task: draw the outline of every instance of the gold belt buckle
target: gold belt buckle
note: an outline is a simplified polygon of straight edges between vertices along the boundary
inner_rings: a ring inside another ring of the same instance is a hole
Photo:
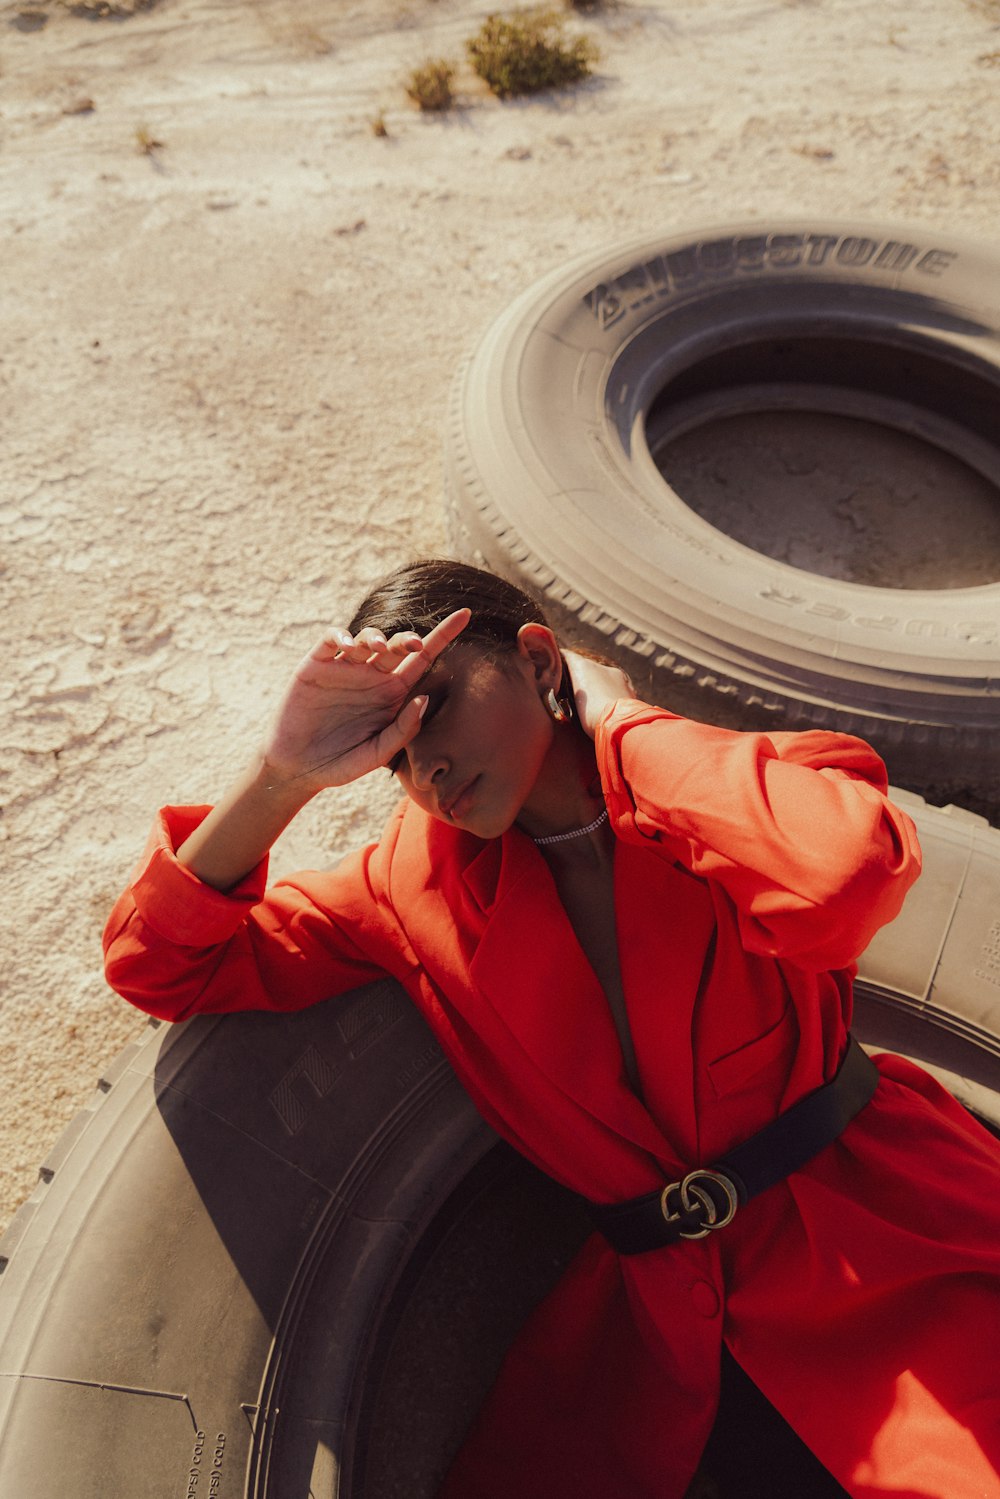
[[[660,1198],[660,1206],[666,1223],[676,1222],[693,1210],[700,1209],[702,1222],[697,1229],[680,1230],[680,1238],[695,1240],[706,1237],[710,1232],[727,1226],[733,1219],[740,1204],[735,1184],[722,1173],[706,1168],[697,1168],[686,1175],[681,1181],[672,1183],[663,1189]],[[722,1190],[726,1204],[722,1217],[716,1198],[708,1188],[698,1183],[709,1180]],[[675,1209],[670,1199],[674,1193],[679,1194],[680,1206]]]

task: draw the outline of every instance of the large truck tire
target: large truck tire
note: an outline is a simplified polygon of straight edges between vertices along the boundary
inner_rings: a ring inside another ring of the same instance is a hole
[[[831,726],[869,739],[887,759],[893,780],[939,802],[958,801],[1000,820],[1000,765],[994,749],[1000,721],[1000,544],[983,539],[985,580],[975,586],[908,587],[888,558],[892,586],[870,586],[790,565],[727,535],[694,511],[665,479],[656,455],[675,437],[727,413],[810,412],[859,421],[924,443],[1000,494],[1000,258],[995,251],[926,230],[812,221],[733,225],[699,233],[668,233],[580,257],[524,291],[489,329],[455,381],[446,442],[446,482],[451,543],[457,554],[511,578],[537,595],[560,631],[625,663],[642,696],[692,716],[740,728]],[[941,525],[948,527],[949,493],[943,492]]]
[[[385,981],[291,1016],[255,1014],[199,1018],[171,1028],[154,1024],[104,1073],[90,1106],[72,1123],[42,1168],[39,1183],[0,1243],[0,1494],[30,1499],[429,1499],[521,1318],[556,1278],[587,1230],[575,1201],[512,1157],[475,1114],[416,1010],[397,986]],[[897,921],[878,936],[862,961],[856,1028],[863,1042],[904,1052],[932,1066],[969,1108],[1000,1129],[1000,833],[969,812],[929,807],[903,792],[925,844],[925,872]],[[769,1466],[767,1494],[781,1499],[780,1475]],[[463,1224],[478,1215],[480,1238],[463,1237]]]

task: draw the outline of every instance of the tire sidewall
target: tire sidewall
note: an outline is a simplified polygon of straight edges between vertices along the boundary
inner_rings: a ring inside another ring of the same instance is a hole
[[[876,588],[821,577],[770,559],[732,540],[693,513],[662,479],[644,441],[642,419],[656,393],[674,374],[728,343],[812,331],[862,338],[931,357],[1000,390],[996,261],[980,248],[914,228],[782,223],[774,226],[736,226],[631,243],[610,255],[585,257],[528,290],[491,329],[457,381],[449,431],[448,487],[454,537],[461,549],[526,582],[588,630],[638,659],[670,687],[695,688],[712,700],[734,698],[743,710],[807,703],[817,722],[831,709],[838,724],[925,724],[975,737],[997,722],[991,686],[1000,639],[1000,585],[922,591]]]

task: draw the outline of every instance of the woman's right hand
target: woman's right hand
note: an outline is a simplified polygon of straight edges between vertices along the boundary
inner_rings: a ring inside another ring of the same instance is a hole
[[[418,733],[427,697],[411,694],[442,651],[463,632],[472,614],[468,609],[456,610],[422,638],[416,633],[397,634],[388,639],[378,630],[364,629],[354,638],[345,630],[331,629],[298,666],[262,748],[267,777],[277,786],[296,783],[307,795],[326,787],[346,784],[387,763]]]

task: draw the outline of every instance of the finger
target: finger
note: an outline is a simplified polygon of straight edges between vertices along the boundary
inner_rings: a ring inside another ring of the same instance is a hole
[[[581,687],[585,678],[588,663],[586,658],[582,657],[570,649],[563,649],[562,654],[563,662],[569,673],[571,682],[575,691]]]
[[[430,699],[427,694],[418,694],[408,701],[398,715],[395,721],[396,728],[405,736],[404,743],[408,743],[418,732]]]
[[[469,608],[464,607],[454,611],[437,624],[423,639],[423,651],[432,662],[439,654],[461,634],[471,620],[472,612]]]
[[[365,627],[354,637],[355,645],[359,647],[365,646],[372,652],[384,650],[387,643],[383,632],[372,627]]]
[[[574,682],[588,678],[595,681],[619,681],[633,685],[623,667],[596,656],[586,655],[572,649],[563,649],[562,654],[564,662],[569,670],[571,678]]]
[[[419,730],[429,699],[426,694],[420,694],[408,700],[395,719],[378,736],[375,745],[375,752],[379,764],[386,765],[408,744],[415,738]]]
[[[311,653],[311,657],[319,659],[328,659],[351,647],[353,643],[353,638],[347,630],[337,626],[331,626]]]
[[[380,632],[372,630],[362,630],[350,642],[344,646],[340,654],[341,658],[352,664],[366,664],[385,654],[387,646],[384,635]]]
[[[387,640],[387,649],[396,655],[403,656],[422,649],[422,639],[416,631],[404,631],[395,634]]]
[[[383,639],[374,639],[371,643],[372,649],[365,663],[385,675],[391,675],[399,663],[400,657],[390,649],[388,643]]]
[[[564,659],[572,681],[579,722],[585,733],[593,738],[603,715],[614,703],[624,698],[634,698],[635,690],[626,674],[620,667],[570,651],[564,651]]]
[[[457,639],[471,619],[471,610],[464,608],[453,612],[440,622],[424,637],[420,639],[417,647],[402,659],[395,671],[397,677],[409,691],[428,671],[447,646]]]

